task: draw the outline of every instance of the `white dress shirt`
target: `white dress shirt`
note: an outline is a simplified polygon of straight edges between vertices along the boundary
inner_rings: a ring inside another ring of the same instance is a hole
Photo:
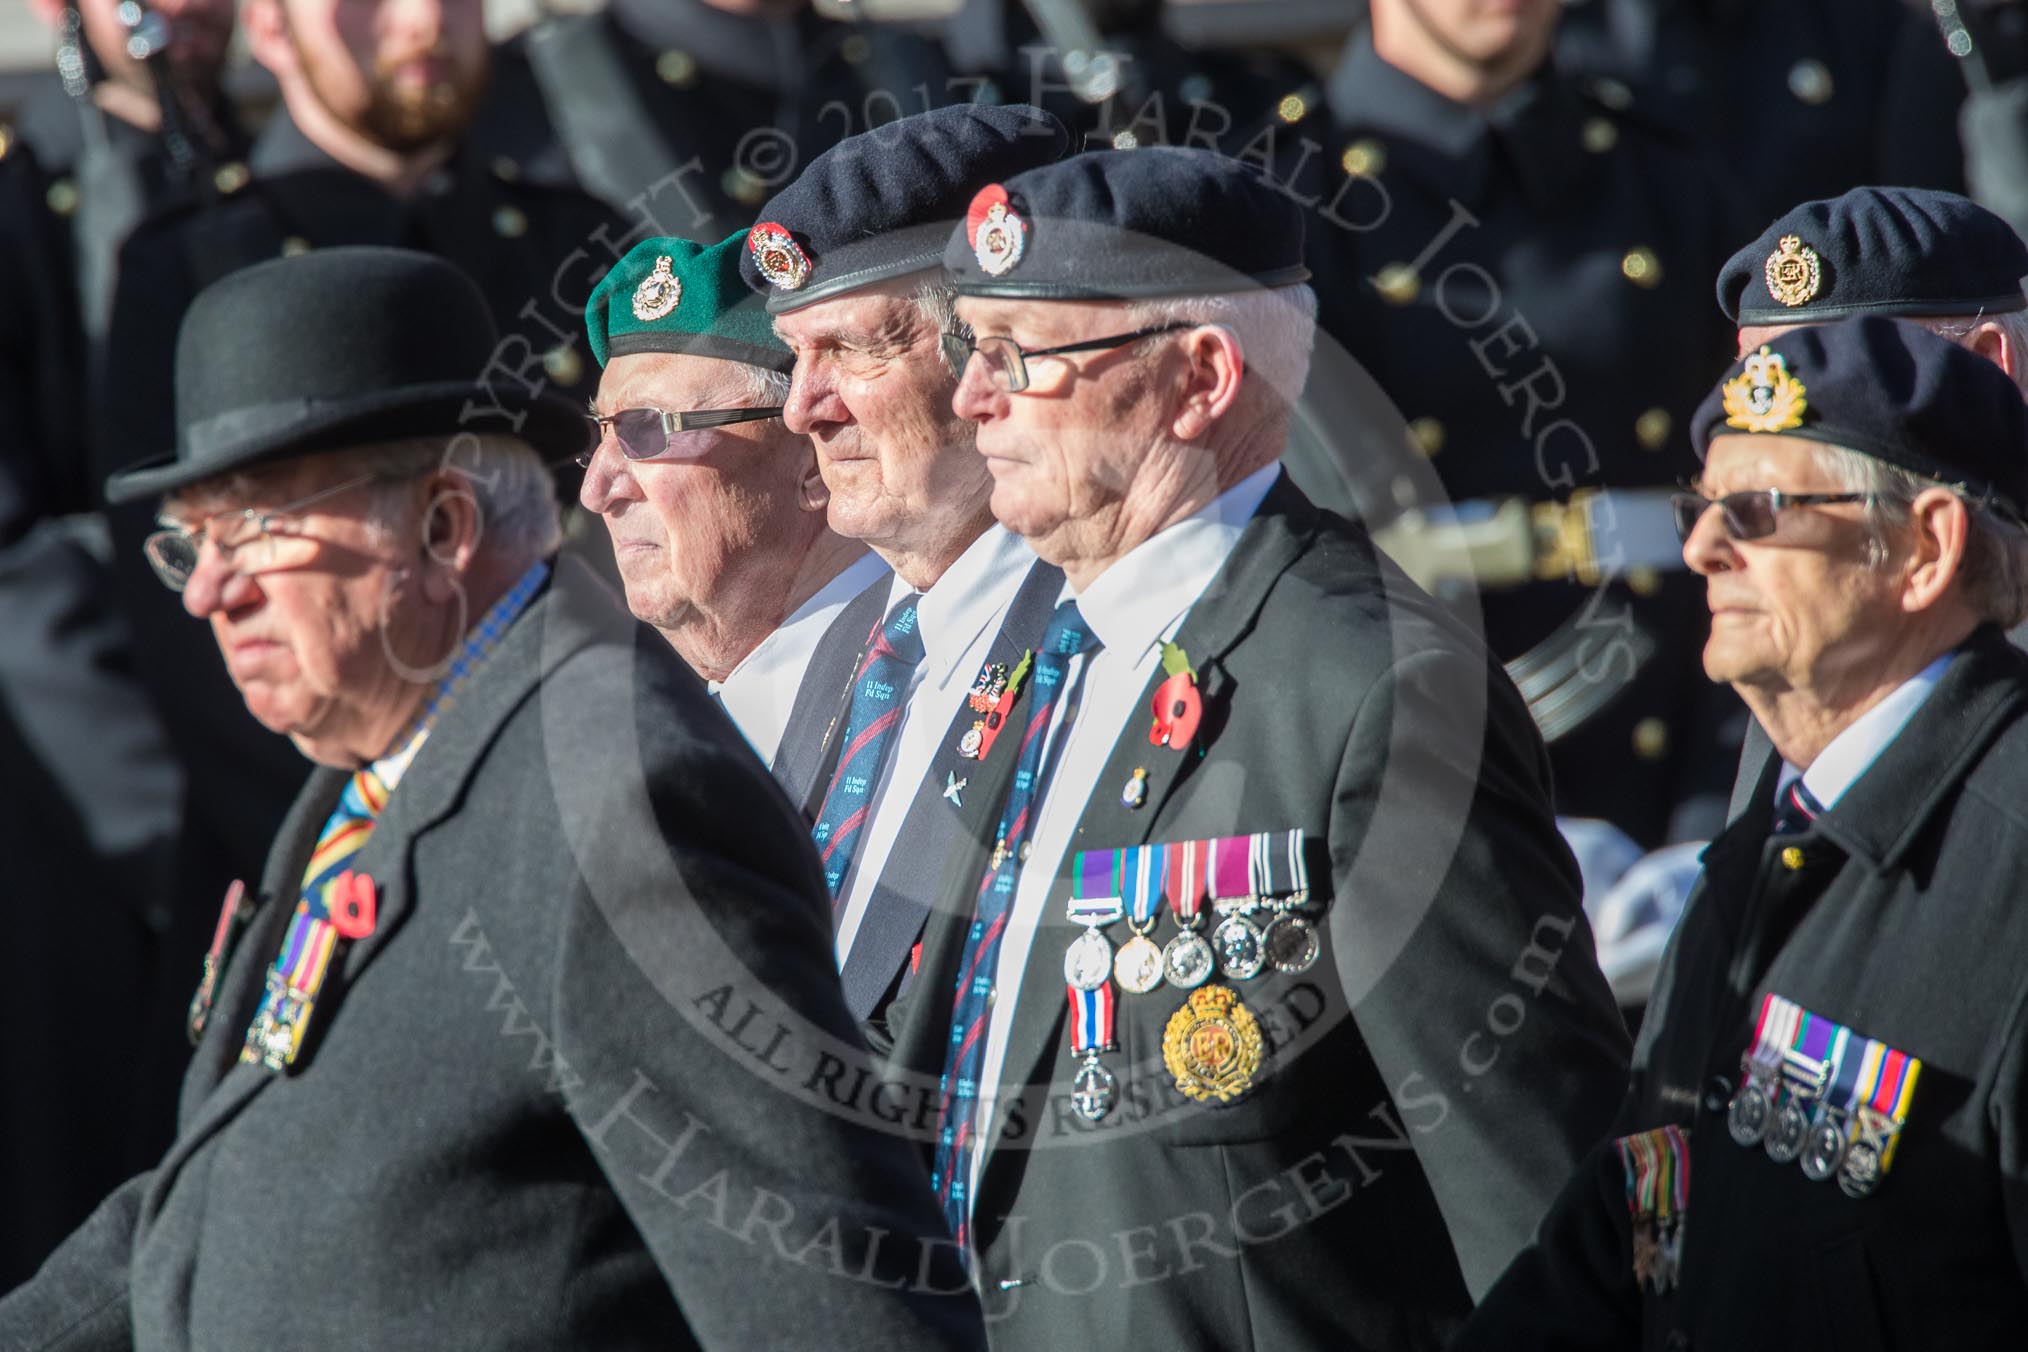
[[[889,571],[878,555],[869,551],[809,597],[722,680],[707,684],[765,765],[772,763],[810,661],[821,638],[847,604]]]
[[[1192,607],[1224,565],[1281,469],[1277,462],[1248,476],[1194,515],[1163,530],[1115,562],[1076,599],[1080,614],[1102,645],[1093,655],[1072,659],[1061,689],[1067,693],[1082,684],[1075,721],[1064,735],[1063,720],[1070,701],[1061,698],[1046,739],[1042,764],[1058,757],[1039,805],[998,958],[980,1079],[982,1123],[993,1112],[992,1089],[999,1084],[1025,966],[1055,878],[1089,799],[1095,794],[1118,794],[1123,786],[1098,782],[1124,728],[1154,717],[1141,697],[1160,661],[1162,642],[1174,639]],[[981,1149],[973,1157],[973,1194],[987,1152]],[[1057,963],[1062,954],[1046,953],[1035,960]],[[1074,599],[1067,585],[1062,599]]]
[[[1024,541],[996,524],[969,547],[923,596],[916,613],[925,654],[912,679],[901,719],[894,732],[868,806],[868,818],[841,893],[844,905],[834,942],[841,971],[864,917],[870,897],[943,738],[988,654],[1013,599],[1036,559]],[[893,581],[887,611],[912,590],[898,575]]]
[[[1899,734],[1929,696],[1957,653],[1942,654],[1915,676],[1906,681],[1833,739],[1805,772],[1784,761],[1777,785],[1777,802],[1790,783],[1800,775],[1808,792],[1827,810],[1832,807]]]

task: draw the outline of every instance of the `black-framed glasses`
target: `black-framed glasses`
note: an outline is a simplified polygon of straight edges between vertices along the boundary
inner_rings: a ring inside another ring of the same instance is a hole
[[[1736,492],[1713,499],[1688,491],[1672,494],[1671,503],[1679,538],[1686,544],[1707,509],[1718,506],[1727,535],[1736,540],[1753,540],[1768,537],[1777,529],[1780,513],[1790,507],[1860,502],[1871,503],[1875,495],[1858,492],[1826,493],[1789,493],[1779,490],[1768,489]]]
[[[649,407],[623,409],[609,415],[587,414],[594,427],[594,441],[575,458],[578,465],[588,468],[607,435],[611,435],[624,458],[631,462],[669,458],[686,459],[699,457],[711,448],[708,439],[684,437],[685,433],[741,423],[781,417],[784,405],[742,408],[676,412]]]
[[[143,539],[143,553],[159,580],[173,592],[182,593],[196,569],[204,542],[209,538],[233,571],[247,577],[299,567],[313,560],[322,541],[303,533],[294,515],[305,508],[385,476],[365,475],[343,481],[291,502],[271,508],[247,508],[215,513],[195,531],[166,524]]]
[[[943,353],[952,370],[962,376],[974,352],[986,360],[989,376],[1001,390],[1011,393],[1021,393],[1031,387],[1027,359],[1118,348],[1150,337],[1200,327],[1195,323],[1176,322],[1132,332],[1037,349],[1024,349],[1009,337],[974,338],[958,333],[946,332],[941,335]]]

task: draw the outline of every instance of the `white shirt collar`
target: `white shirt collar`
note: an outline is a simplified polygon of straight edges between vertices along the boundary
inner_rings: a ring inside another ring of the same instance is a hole
[[[710,690],[720,697],[727,712],[764,760],[771,760],[814,649],[840,611],[888,571],[884,562],[870,550],[839,573],[797,608],[721,681],[708,682]]]
[[[1956,654],[1945,652],[1871,708],[1831,741],[1805,772],[1784,761],[1778,780],[1777,795],[1800,775],[1810,795],[1827,809],[1834,805],[1900,733],[1929,696]]]
[[[988,623],[995,622],[1037,559],[1024,541],[996,523],[974,541],[925,593],[916,611],[924,645],[923,679],[938,686],[946,679],[952,665],[966,654]],[[897,574],[890,588],[888,610],[913,589]]]
[[[1131,661],[1170,632],[1217,575],[1281,470],[1278,462],[1262,468],[1232,486],[1193,515],[1162,530],[1114,562],[1076,598],[1081,616],[1109,653],[1123,654]]]

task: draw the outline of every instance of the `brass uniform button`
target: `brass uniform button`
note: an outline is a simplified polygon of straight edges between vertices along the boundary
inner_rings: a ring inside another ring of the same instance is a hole
[[[492,224],[496,234],[504,238],[520,238],[527,233],[529,222],[524,212],[514,206],[502,206],[493,213]]]
[[[1341,164],[1347,175],[1372,177],[1384,172],[1386,161],[1385,149],[1379,141],[1371,138],[1362,138],[1347,147],[1341,157]]]
[[[1406,263],[1395,262],[1383,266],[1373,279],[1373,283],[1384,301],[1397,306],[1411,304],[1419,294],[1420,282],[1418,274]]]
[[[1112,147],[1117,150],[1129,150],[1139,147],[1139,138],[1132,130],[1124,129],[1114,134],[1111,140]]]
[[[1616,145],[1618,134],[1616,125],[1609,117],[1595,116],[1586,120],[1581,129],[1581,143],[1588,152],[1602,154],[1609,151]]]
[[[544,357],[544,368],[552,379],[563,385],[575,385],[584,373],[583,361],[573,344],[563,344],[549,350]]]
[[[726,195],[742,205],[756,207],[765,199],[766,185],[763,180],[742,168],[736,166],[725,171],[721,178],[721,186]]]
[[[864,35],[854,34],[849,36],[840,44],[839,51],[843,60],[849,64],[856,65],[862,64],[870,57],[872,50],[870,41]]]
[[[295,257],[308,253],[313,247],[308,240],[300,236],[290,235],[283,240],[280,247],[280,254],[284,257]]]
[[[1660,590],[1661,578],[1659,572],[1652,567],[1640,566],[1629,570],[1625,576],[1626,585],[1639,597],[1652,597]]]
[[[1445,427],[1438,419],[1427,417],[1416,419],[1407,426],[1415,447],[1426,457],[1434,457],[1442,450],[1445,440]]]
[[[1800,847],[1794,846],[1787,846],[1782,851],[1780,857],[1782,865],[1789,871],[1798,871],[1803,868],[1805,861],[1804,851]]]
[[[1669,731],[1666,723],[1660,718],[1650,717],[1640,720],[1635,726],[1632,733],[1632,745],[1636,755],[1645,760],[1653,761],[1661,759],[1667,752],[1669,744]]]
[[[1659,285],[1662,279],[1661,263],[1653,251],[1645,246],[1636,246],[1628,251],[1622,259],[1621,268],[1623,275],[1630,281],[1646,289],[1653,289]]]
[[[1608,77],[1596,79],[1592,84],[1591,92],[1600,103],[1615,111],[1623,111],[1633,106],[1634,98],[1631,88],[1622,81]]]
[[[655,67],[658,78],[672,87],[687,87],[695,81],[697,70],[695,59],[687,52],[677,49],[662,51],[657,58]]]
[[[75,184],[70,178],[60,178],[51,183],[45,195],[46,204],[55,214],[66,217],[74,213],[78,206],[79,194]]]
[[[1299,121],[1307,114],[1308,108],[1306,100],[1298,93],[1292,93],[1281,98],[1277,105],[1277,115],[1284,124],[1292,124]]]
[[[1635,433],[1638,443],[1643,449],[1653,452],[1662,450],[1668,439],[1674,423],[1668,409],[1657,406],[1648,409],[1637,418],[1635,425]]]
[[[1799,100],[1812,106],[1825,104],[1834,94],[1834,80],[1826,64],[1813,58],[1807,58],[1798,62],[1789,70],[1787,83],[1791,93]]]
[[[213,172],[213,185],[219,193],[229,196],[238,192],[250,182],[250,171],[244,163],[233,161],[220,166]]]
[[[505,154],[494,158],[491,164],[492,173],[503,182],[517,182],[521,175],[521,169],[517,161]]]

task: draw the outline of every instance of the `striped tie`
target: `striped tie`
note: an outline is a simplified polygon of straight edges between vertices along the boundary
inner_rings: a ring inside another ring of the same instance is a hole
[[[841,892],[866,824],[871,799],[893,731],[900,723],[913,673],[924,657],[924,645],[916,619],[921,594],[911,594],[896,603],[877,632],[853,688],[842,747],[813,832],[830,893],[835,900]]]
[[[983,878],[963,955],[952,1014],[950,1044],[940,1088],[939,1129],[932,1182],[959,1248],[970,1246],[970,1177],[975,1154],[980,1070],[984,1060],[989,1003],[1001,947],[1033,821],[1032,807],[1042,799],[1043,758],[1049,728],[1072,657],[1098,646],[1072,600],[1059,605],[1033,659],[1032,712],[1022,738],[1015,775],[1000,824],[994,856]]]
[[[343,937],[331,917],[330,890],[371,836],[376,818],[388,799],[388,789],[370,766],[353,774],[324,826],[304,872],[300,898],[281,951],[270,970],[260,1006],[250,1026],[239,1059],[280,1070],[295,1062],[319,992]]]
[[[1823,810],[1823,806],[1808,790],[1801,777],[1796,777],[1779,796],[1773,819],[1772,834],[1777,836],[1796,834],[1806,831]]]

